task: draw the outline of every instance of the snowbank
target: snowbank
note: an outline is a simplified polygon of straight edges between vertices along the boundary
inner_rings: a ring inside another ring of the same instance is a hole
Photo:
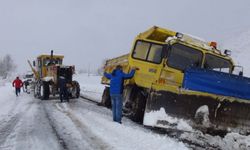
[[[98,102],[100,102],[102,98],[102,94],[105,87],[105,86],[101,84],[101,76],[99,76],[91,74],[89,75],[85,73],[81,74],[78,74],[74,76],[74,80],[78,81],[80,85],[81,91],[81,95],[84,95],[82,96],[87,97],[97,101]]]
[[[159,111],[153,111],[145,113],[144,120],[143,124],[145,125],[152,126],[156,126],[166,128],[172,128],[173,126],[180,130],[187,131],[191,131],[193,130],[191,126],[185,121],[182,119],[178,119],[170,116],[166,114],[165,109],[161,107]],[[159,121],[163,121],[168,123],[168,125],[164,125],[157,122]]]

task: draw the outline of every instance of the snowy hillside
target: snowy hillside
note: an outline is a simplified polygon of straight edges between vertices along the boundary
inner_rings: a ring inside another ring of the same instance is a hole
[[[232,50],[232,56],[235,60],[237,65],[240,65],[244,67],[244,76],[246,76],[250,77],[250,59],[249,61],[250,55],[249,51],[250,49],[250,28],[249,30],[243,31],[239,31],[234,34],[235,35],[230,35],[226,38],[225,39],[223,44],[226,49],[228,49]]]

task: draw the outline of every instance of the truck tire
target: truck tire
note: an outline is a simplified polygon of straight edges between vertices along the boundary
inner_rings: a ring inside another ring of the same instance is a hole
[[[102,105],[108,108],[111,108],[111,101],[110,92],[110,88],[109,87],[105,87],[102,97],[102,101],[101,101],[100,105]]]
[[[144,113],[146,104],[147,94],[143,89],[138,88],[134,88],[133,91],[132,95],[131,112],[129,116],[130,119],[136,122],[141,123],[143,122]]]
[[[44,80],[40,86],[40,99],[43,100],[48,100],[49,98],[50,93],[49,82],[46,82]]]
[[[72,93],[72,97],[77,98],[81,97],[80,96],[80,86],[78,82],[76,81],[72,81],[72,82],[74,86],[73,92]]]

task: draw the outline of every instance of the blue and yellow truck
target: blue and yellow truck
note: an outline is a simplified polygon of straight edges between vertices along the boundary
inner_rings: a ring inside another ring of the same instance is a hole
[[[110,72],[118,65],[123,65],[123,72],[129,72],[132,67],[140,68],[133,78],[125,81],[123,104],[123,113],[135,121],[140,122],[147,126],[164,128],[168,128],[171,124],[167,116],[179,118],[184,120],[193,127],[201,129],[205,131],[211,130],[226,131],[236,131],[244,134],[248,134],[250,130],[250,79],[242,75],[244,71],[234,74],[236,67],[231,57],[229,50],[222,51],[218,49],[216,42],[206,42],[195,37],[155,26],[138,35],[135,39],[130,53],[119,57],[107,60],[103,71]],[[107,85],[103,93],[102,102],[104,105],[110,107],[109,84],[109,80],[103,77],[101,83]]]

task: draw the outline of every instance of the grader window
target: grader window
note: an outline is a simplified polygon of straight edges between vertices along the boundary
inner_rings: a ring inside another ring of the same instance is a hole
[[[185,45],[178,44],[174,44],[171,49],[170,54],[168,58],[168,66],[184,71],[186,69],[192,67],[201,67],[202,61],[202,52],[193,48],[185,46]]]
[[[45,60],[44,58],[43,65],[46,66],[54,64],[62,64],[62,60],[58,58],[59,59],[53,59],[51,60],[50,58],[46,58]]]
[[[43,66],[47,66],[50,62],[50,58],[47,58],[43,60]]]
[[[163,46],[158,44],[151,43],[142,41],[137,41],[136,45],[134,49],[132,57],[136,59],[142,60],[150,62],[159,64],[160,62],[161,64],[162,56],[162,52]]]

